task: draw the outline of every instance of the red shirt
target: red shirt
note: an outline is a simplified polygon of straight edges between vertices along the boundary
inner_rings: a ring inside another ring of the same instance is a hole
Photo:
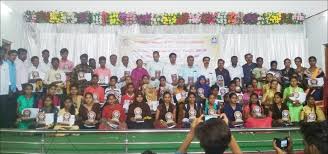
[[[97,95],[97,100],[98,98],[99,102],[104,103],[105,96],[104,92],[105,94],[104,88],[103,88],[100,86],[95,87],[93,86],[88,86],[86,89],[85,87],[84,94],[88,92],[93,94]]]
[[[121,97],[121,101],[120,104],[123,105],[125,104],[123,103],[127,100],[131,102],[129,103],[132,103],[134,99],[134,95],[133,93],[130,97],[128,94],[126,94]]]
[[[120,104],[108,104],[110,105],[106,105],[103,109],[102,114],[102,118],[108,119],[112,119],[113,113],[115,111],[119,111],[120,113],[119,120],[120,122],[124,122],[126,120],[126,116],[124,110]]]

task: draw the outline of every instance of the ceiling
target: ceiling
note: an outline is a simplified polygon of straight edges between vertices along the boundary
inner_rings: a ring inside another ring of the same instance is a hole
[[[186,11],[190,12],[211,11],[223,11],[264,12],[273,11],[296,12],[302,12],[309,16],[328,9],[328,4],[327,0],[311,1],[298,1],[294,0],[282,1],[268,1],[264,0],[248,1],[244,0],[234,1],[193,1],[181,0],[177,1],[169,0],[164,1],[1,1],[13,10],[19,12],[27,10],[54,10],[77,11],[83,11],[90,10],[101,11],[105,10],[118,11],[133,11],[141,13],[146,12],[175,12]]]

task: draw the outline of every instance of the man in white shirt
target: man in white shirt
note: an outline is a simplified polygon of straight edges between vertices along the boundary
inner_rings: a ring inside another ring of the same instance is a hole
[[[164,66],[162,62],[159,61],[160,56],[158,51],[154,51],[153,54],[153,59],[154,61],[147,63],[147,70],[150,76],[152,81],[154,81],[156,79],[158,80],[161,75],[162,77],[163,73],[163,66]]]
[[[166,64],[164,68],[163,66],[163,75],[166,77],[166,81],[171,84],[174,85],[176,85],[178,83],[178,79],[179,71],[178,73],[179,67],[176,63],[176,61],[177,55],[174,53],[170,53],[169,55],[170,63]],[[172,81],[175,80],[175,82]]]
[[[33,56],[31,59],[31,61],[32,65],[28,68],[29,80],[38,79],[44,79],[45,75],[42,71],[41,67],[39,63],[39,58],[37,56]]]
[[[240,78],[241,84],[242,85],[243,85],[242,83],[242,79],[244,76],[243,72],[243,68],[239,65],[238,64],[238,57],[236,56],[232,56],[231,59],[231,67],[230,65],[227,69],[229,72],[231,79],[232,80],[236,77]]]
[[[109,68],[111,72],[112,76],[117,76],[118,74],[117,58],[117,55],[113,54],[111,56],[110,54],[110,59]]]
[[[122,56],[122,66],[119,67],[118,71],[117,76],[119,80],[119,82],[121,82],[125,80],[125,76],[130,76],[133,69],[134,68],[130,65],[129,64],[129,57],[127,56]]]
[[[42,51],[42,58],[43,58],[40,62],[40,68],[43,73],[47,73],[50,69],[51,67],[51,62],[49,60],[49,51],[46,49]]]
[[[22,85],[26,83],[28,83],[28,71],[29,62],[25,59],[27,59],[27,50],[22,48],[19,48],[17,52],[18,52],[18,57],[15,61],[16,69],[16,79],[17,89],[20,91],[22,91]]]
[[[194,57],[190,55],[187,58],[187,65],[185,66],[180,67],[179,72],[179,76],[183,77],[185,81],[185,83],[189,84],[190,85],[194,84],[197,80],[197,79],[200,75],[199,67],[194,65]]]
[[[200,68],[200,75],[204,75],[208,81],[206,81],[210,83],[208,84],[211,85],[215,84],[216,80],[216,76],[215,69],[211,67],[210,68],[209,62],[210,64],[210,57],[203,57],[203,64]]]

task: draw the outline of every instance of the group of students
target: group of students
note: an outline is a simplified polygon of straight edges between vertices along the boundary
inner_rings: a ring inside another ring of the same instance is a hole
[[[218,66],[215,70],[210,67],[210,57],[203,57],[203,65],[194,65],[194,56],[187,56],[187,65],[179,66],[175,63],[177,55],[173,52],[169,56],[170,62],[166,64],[159,61],[160,56],[158,51],[153,52],[154,61],[146,63],[146,68],[140,58],[136,62],[136,68],[132,68],[128,56],[122,56],[122,65],[117,65],[117,55],[110,55],[110,64],[106,65],[106,57],[99,57],[99,67],[97,67],[95,58],[88,59],[88,54],[81,54],[80,59],[81,63],[75,66],[73,62],[67,59],[69,53],[66,47],[60,50],[61,59],[54,57],[49,62],[49,50],[42,50],[42,61],[36,56],[31,57],[31,65],[27,60],[27,49],[22,49],[6,51],[1,47],[0,61],[1,81],[0,89],[1,113],[1,127],[35,128],[75,130],[80,129],[128,129],[169,128],[189,128],[193,120],[203,114],[212,117],[224,113],[229,120],[229,127],[249,127],[247,128],[297,125],[300,121],[308,122],[321,121],[325,120],[324,108],[322,100],[323,89],[322,84],[324,74],[321,68],[316,66],[316,58],[312,56],[308,58],[310,67],[306,68],[302,66],[302,60],[299,56],[294,59],[297,69],[292,68],[290,59],[284,59],[285,68],[281,70],[277,69],[277,62],[272,60],[270,70],[263,67],[263,58],[259,56],[254,64],[252,54],[245,54],[246,65],[238,66],[238,56],[231,57],[231,65],[225,70],[223,58],[218,60]],[[31,108],[37,108],[37,114],[32,117]],[[53,119],[49,125],[45,117],[51,115]]]

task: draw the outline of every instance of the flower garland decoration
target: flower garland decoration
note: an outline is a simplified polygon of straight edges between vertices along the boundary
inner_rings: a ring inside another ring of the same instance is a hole
[[[226,25],[228,23],[227,20],[227,13],[225,12],[220,12],[219,14],[218,12],[217,21],[216,19],[217,24],[224,25]]]
[[[162,21],[162,15],[158,14],[152,14],[151,23],[151,25],[161,25]]]
[[[281,13],[277,12],[271,12],[273,13],[269,13],[268,18],[269,24],[280,24],[281,18]]]
[[[174,25],[175,24],[177,19],[177,15],[175,14],[170,13],[170,14],[165,13],[162,17],[161,19],[161,23],[164,25]]]
[[[248,13],[244,15],[242,19],[244,20],[242,21],[246,24],[257,24],[259,16],[259,14],[255,13]]]
[[[92,24],[105,26],[108,25],[130,25],[134,24],[147,25],[174,25],[197,24],[203,24],[234,25],[240,24],[257,25],[264,25],[287,24],[303,24],[305,18],[305,14],[301,13],[275,12],[254,13],[254,12],[245,13],[243,12],[214,12],[192,13],[185,12],[175,13],[164,13],[160,14],[156,13],[154,14],[150,13],[138,14],[134,12],[110,12],[106,11],[98,12],[92,12],[88,11],[80,12],[51,11],[40,11],[26,10],[23,16],[26,22],[39,23],[64,24]]]
[[[180,13],[182,14],[178,14],[176,24],[179,25],[187,24],[189,19],[189,13]]]
[[[189,21],[189,23],[194,24],[199,24],[201,21],[201,14],[199,13],[194,13],[196,14],[190,13],[189,16],[190,16]]]
[[[228,12],[227,15],[227,23],[229,24],[233,24],[231,25],[237,24],[238,20],[237,14],[238,16],[238,14],[234,12]]]
[[[201,16],[201,23],[206,24],[216,24],[216,20],[217,14],[215,13],[203,13]]]

